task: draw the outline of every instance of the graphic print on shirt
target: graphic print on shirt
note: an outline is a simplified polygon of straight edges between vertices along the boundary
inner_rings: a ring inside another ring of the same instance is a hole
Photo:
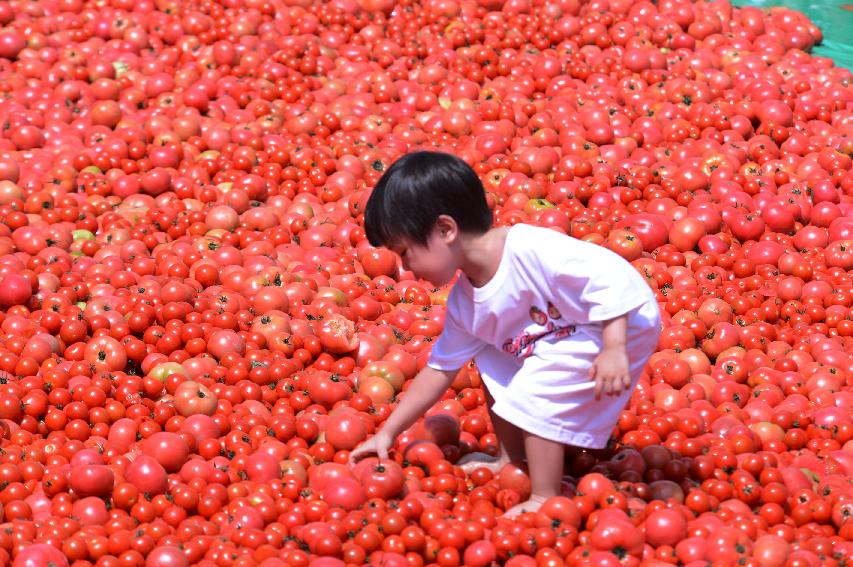
[[[505,341],[502,346],[503,350],[519,358],[527,358],[532,354],[537,341],[545,337],[552,336],[557,339],[564,338],[572,335],[575,331],[574,325],[560,324],[555,322],[563,317],[558,310],[549,300],[545,311],[534,305],[530,307],[529,312],[530,319],[537,326],[545,328],[541,330],[526,329],[518,335]]]

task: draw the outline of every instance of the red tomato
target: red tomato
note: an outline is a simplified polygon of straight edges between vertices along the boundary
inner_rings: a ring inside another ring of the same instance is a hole
[[[593,501],[599,501],[604,492],[612,490],[614,487],[612,482],[600,473],[590,473],[582,477],[577,484],[577,490],[579,495],[586,495],[593,499]]]
[[[547,517],[565,524],[578,528],[581,522],[581,517],[577,506],[574,501],[569,498],[562,496],[557,496],[547,499],[543,504],[539,511]]]
[[[378,276],[392,276],[396,273],[398,261],[396,254],[385,248],[366,248],[359,253],[359,261],[364,269],[364,273],[370,278],[374,278]]]
[[[260,451],[256,451],[247,458],[245,464],[245,470],[250,481],[257,482],[269,482],[281,478],[281,468],[277,459],[272,455],[268,453]]]
[[[466,547],[463,557],[464,564],[474,567],[484,567],[491,564],[496,560],[497,556],[496,550],[494,545],[491,541],[485,540],[481,540],[472,543]]]
[[[706,231],[704,226],[700,220],[692,217],[686,217],[674,222],[669,232],[669,242],[675,246],[680,252],[693,251],[702,237],[706,235]]]
[[[48,565],[59,567],[66,567],[70,564],[65,555],[55,546],[41,543],[33,543],[24,547],[18,554],[12,564],[13,567],[40,567]]]
[[[352,396],[352,388],[349,381],[336,374],[332,374],[325,372],[315,372],[310,375],[308,379],[307,390],[309,395],[314,402],[330,408],[340,401],[348,399]]]
[[[347,466],[336,463],[323,463],[309,469],[309,484],[312,489],[322,492],[329,484],[334,483],[343,478],[355,479],[353,473]]]
[[[145,455],[141,455],[128,465],[125,474],[126,480],[138,488],[141,492],[153,494],[159,494],[164,493],[167,487],[167,474],[165,469],[155,458]]]
[[[618,228],[625,229],[636,235],[642,243],[643,250],[647,252],[651,252],[667,243],[668,239],[669,224],[662,215],[647,213],[638,213],[640,214],[629,215],[614,225]]]
[[[143,454],[154,458],[168,472],[177,472],[186,460],[189,454],[189,448],[181,436],[175,433],[165,432],[156,432],[145,440],[142,447]]]
[[[0,304],[6,307],[25,304],[29,300],[32,295],[32,288],[30,282],[25,278],[18,274],[7,274],[0,281]]]
[[[383,499],[395,498],[403,488],[403,470],[395,461],[381,460],[375,456],[360,461],[355,467],[353,473],[364,488],[367,497],[377,497]]]
[[[367,499],[367,496],[363,487],[359,482],[351,478],[342,478],[334,482],[327,484],[321,492],[323,500],[331,506],[342,508],[347,511],[354,510],[362,506]]]
[[[345,413],[341,412],[329,417],[325,429],[325,435],[326,441],[332,445],[336,450],[352,450],[364,441],[368,434],[367,428],[362,418],[357,413],[351,412]]]
[[[606,247],[615,252],[624,258],[629,261],[635,260],[641,256],[643,251],[644,245],[638,235],[631,231],[622,229],[616,229],[609,232],[605,243]]]
[[[145,567],[189,567],[189,561],[185,552],[177,546],[169,545],[160,545],[150,551],[146,559]]]
[[[105,525],[109,517],[106,504],[102,498],[90,496],[81,499],[75,502],[72,508],[72,513],[78,520],[82,526],[99,525]]]
[[[80,497],[97,496],[107,496],[112,492],[114,481],[114,475],[112,470],[106,465],[93,464],[85,464],[71,467],[69,478],[69,485]]]
[[[355,350],[359,344],[359,340],[355,334],[355,328],[353,322],[342,315],[336,314],[331,314],[318,323],[315,333],[325,350],[332,353],[346,353]]]
[[[175,407],[180,415],[187,417],[198,414],[207,415],[213,415],[217,406],[217,397],[208,388],[201,384],[191,380],[188,380],[179,384],[174,394]]]
[[[597,523],[590,536],[590,544],[594,549],[602,551],[611,551],[618,547],[627,555],[639,558],[642,554],[643,548],[643,537],[641,531],[627,521],[609,521]]]
[[[512,490],[517,493],[521,501],[527,500],[530,496],[532,487],[530,478],[525,470],[511,463],[504,466],[498,474],[498,483],[500,488]]]
[[[674,546],[686,537],[688,528],[687,521],[681,511],[674,509],[660,509],[653,512],[646,517],[644,523],[646,539],[652,546],[657,547],[664,545]]]
[[[108,336],[100,336],[87,344],[84,356],[89,363],[97,370],[115,371],[124,369],[127,363],[127,356],[124,348],[120,342],[113,338]]]

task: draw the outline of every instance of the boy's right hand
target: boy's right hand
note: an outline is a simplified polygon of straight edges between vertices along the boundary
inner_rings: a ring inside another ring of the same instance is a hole
[[[388,453],[393,444],[393,439],[379,431],[373,436],[351,452],[349,460],[350,464],[354,464],[360,460],[371,455],[375,455],[382,459],[388,459]]]

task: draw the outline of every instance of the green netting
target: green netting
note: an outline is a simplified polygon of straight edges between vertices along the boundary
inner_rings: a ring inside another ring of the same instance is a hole
[[[783,6],[803,12],[820,28],[823,34],[823,42],[811,50],[814,55],[832,58],[836,65],[842,67],[853,70],[853,0],[734,0],[734,5],[747,5],[760,7]]]

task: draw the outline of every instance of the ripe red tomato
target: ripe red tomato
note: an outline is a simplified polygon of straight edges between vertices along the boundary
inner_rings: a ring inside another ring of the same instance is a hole
[[[401,466],[393,461],[384,460],[374,457],[361,460],[356,466],[353,473],[364,488],[365,494],[371,498],[391,499],[397,496],[403,488],[403,471]]]
[[[310,487],[315,490],[322,492],[328,484],[332,484],[343,478],[355,479],[353,473],[347,466],[336,463],[324,463],[311,467],[308,471],[308,478]]]
[[[646,539],[650,544],[656,547],[663,545],[667,545],[674,546],[686,537],[688,528],[687,521],[682,512],[675,509],[661,509],[653,512],[646,517],[644,524]]]
[[[643,250],[647,252],[652,252],[667,243],[668,239],[669,224],[663,215],[647,213],[640,213],[627,216],[615,224],[617,228],[625,229],[636,235],[642,243]]]
[[[281,468],[277,459],[271,454],[261,451],[257,451],[248,456],[245,463],[245,471],[250,481],[263,483],[272,481],[281,478]]]
[[[599,501],[604,492],[613,490],[614,486],[610,480],[600,473],[590,473],[582,477],[577,484],[577,488],[578,494],[588,496],[594,501]]]
[[[577,506],[573,500],[564,496],[557,496],[546,499],[539,511],[550,519],[559,521],[564,524],[579,528],[581,521],[581,516]]]
[[[323,501],[332,506],[339,507],[349,511],[354,510],[362,506],[368,498],[363,487],[359,482],[351,478],[343,478],[328,484],[321,492]]]
[[[640,530],[626,520],[620,521],[613,521],[599,522],[593,530],[590,536],[590,545],[595,549],[602,551],[612,551],[619,547],[625,555],[639,558],[642,554],[643,548],[643,536]]]
[[[514,491],[522,502],[530,497],[532,486],[530,478],[524,469],[511,463],[504,466],[498,474],[498,484],[501,489],[510,490]]]
[[[188,380],[181,383],[174,392],[175,407],[180,415],[187,417],[198,414],[210,416],[214,414],[216,410],[218,400],[215,394],[202,384],[191,380]]]
[[[145,440],[142,447],[143,454],[154,458],[168,472],[176,472],[185,462],[189,454],[189,448],[183,438],[176,433],[166,432],[156,432]]]
[[[608,235],[605,245],[610,249],[629,261],[637,260],[642,254],[644,246],[642,241],[637,234],[631,231],[622,229],[614,229]]]
[[[53,565],[57,567],[67,567],[69,562],[65,555],[55,546],[43,543],[34,543],[24,547],[15,558],[14,562],[12,563],[13,567],[32,567],[48,565]]]
[[[114,481],[114,475],[112,470],[108,466],[99,464],[83,464],[71,467],[69,477],[69,486],[81,497],[98,496],[102,497],[107,496],[112,492]]]
[[[352,396],[352,387],[349,381],[339,375],[326,372],[315,372],[310,375],[308,379],[307,388],[308,393],[312,400],[328,408],[335,406],[340,401],[348,399]]]
[[[669,242],[675,246],[679,251],[684,252],[694,250],[702,237],[706,235],[706,231],[704,225],[699,219],[692,217],[685,217],[674,222],[669,232]]]
[[[165,492],[167,485],[167,473],[163,466],[153,457],[146,455],[141,455],[128,465],[125,472],[125,478],[142,492],[153,494],[159,494]]]
[[[329,417],[325,429],[325,439],[337,450],[350,450],[355,448],[365,440],[368,434],[368,431],[363,419],[356,412],[341,412]]]
[[[185,552],[177,546],[169,545],[161,545],[152,549],[146,559],[146,564],[157,565],[161,565],[165,567],[188,567],[190,563]]]
[[[0,305],[7,307],[24,304],[31,298],[33,290],[31,283],[25,278],[18,274],[11,273],[4,276],[0,282]]]
[[[380,276],[392,276],[396,273],[398,263],[397,256],[392,252],[386,248],[374,248],[370,247],[362,250],[359,254],[359,260],[367,277],[374,278]]]
[[[480,540],[474,542],[466,547],[464,552],[463,559],[465,565],[470,565],[474,567],[484,567],[493,563],[497,557],[497,553],[494,545],[491,541],[485,540]]]

